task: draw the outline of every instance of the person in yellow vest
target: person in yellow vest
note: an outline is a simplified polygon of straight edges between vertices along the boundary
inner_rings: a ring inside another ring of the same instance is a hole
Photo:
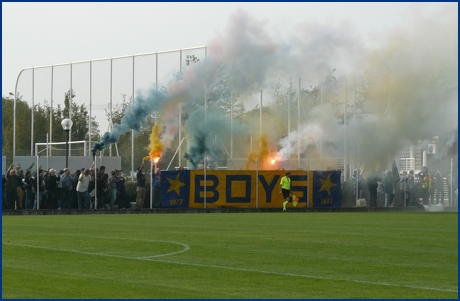
[[[422,168],[422,172],[419,175],[420,186],[422,199],[424,205],[428,205],[429,203],[429,197],[431,186],[431,178],[429,172],[428,174],[428,169],[426,166]]]
[[[285,176],[281,178],[279,192],[283,194],[284,201],[283,202],[283,212],[286,212],[286,207],[289,201],[289,197],[291,189],[291,183],[290,174],[292,174],[288,171],[287,171]]]

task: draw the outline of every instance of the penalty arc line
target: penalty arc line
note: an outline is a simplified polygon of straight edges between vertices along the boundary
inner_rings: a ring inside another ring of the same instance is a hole
[[[288,276],[305,278],[340,281],[358,283],[376,285],[397,287],[428,290],[448,292],[453,292],[458,293],[458,290],[436,288],[407,285],[402,285],[380,282],[364,281],[362,280],[346,279],[327,277],[308,275],[268,271],[247,269],[243,268],[227,267],[225,266],[209,265],[193,263],[185,263],[166,260],[156,259],[151,259],[151,261],[161,262],[175,264],[186,265],[190,265],[194,266],[216,268],[225,269],[238,271],[258,273],[267,274]]]
[[[246,272],[286,276],[306,278],[314,279],[329,280],[349,282],[394,287],[400,287],[405,288],[438,291],[458,293],[458,290],[416,286],[408,285],[402,285],[380,282],[365,281],[361,280],[346,279],[298,274],[278,272],[260,270],[256,270],[241,268],[212,265],[193,263],[189,263],[165,260],[161,259],[155,259],[155,257],[177,254],[178,252],[145,257],[133,257],[90,252],[76,250],[72,250],[30,245],[24,244],[17,244],[5,243],[9,245],[26,247],[44,249],[90,255],[111,257],[127,259],[142,260],[160,262],[172,264],[185,265],[203,267],[215,268]],[[191,248],[187,245],[175,242],[167,241],[189,247],[187,250]],[[180,253],[185,252],[184,250],[180,251]]]

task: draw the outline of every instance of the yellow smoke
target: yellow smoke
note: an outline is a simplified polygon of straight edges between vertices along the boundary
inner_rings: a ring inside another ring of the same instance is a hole
[[[161,142],[160,136],[163,130],[163,126],[158,122],[157,121],[153,127],[152,132],[149,138],[150,143],[148,149],[150,149],[149,155],[143,158],[145,159],[142,160],[150,161],[154,161],[152,162],[157,163],[161,156],[164,150],[164,148]]]
[[[259,142],[260,146],[259,150],[253,150],[249,152],[247,160],[245,167],[246,170],[250,169],[253,164],[255,168],[256,157],[258,160],[259,169],[274,169],[276,163],[275,159],[270,156],[270,145],[268,136],[264,133],[260,136]]]

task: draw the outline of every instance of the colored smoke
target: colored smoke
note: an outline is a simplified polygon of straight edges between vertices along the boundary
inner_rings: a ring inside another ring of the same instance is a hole
[[[298,25],[287,34],[277,36],[267,22],[257,20],[241,9],[231,14],[227,29],[210,41],[207,58],[186,67],[178,78],[173,79],[164,92],[152,89],[136,96],[133,106],[128,107],[120,124],[115,124],[112,131],[104,134],[100,142],[95,143],[92,151],[102,150],[129,130],[139,131],[146,123],[146,117],[158,110],[165,130],[157,134],[163,149],[169,148],[178,131],[178,109],[189,115],[185,128],[189,149],[184,156],[195,169],[207,156],[212,160],[219,159],[226,155],[221,141],[228,141],[231,133],[228,115],[228,96],[231,91],[247,110],[254,106],[253,95],[263,89],[270,93],[277,82],[283,82],[285,88],[288,79],[293,79],[294,87],[302,77],[302,88],[318,86],[336,68],[336,77],[347,80],[348,87],[331,92],[324,84],[324,93],[335,94],[336,101],[302,108],[300,124],[279,140],[278,151],[269,151],[268,137],[260,137],[261,150],[252,151],[246,144],[247,168],[253,166],[256,157],[265,162],[273,155],[281,162],[297,156],[297,152],[314,156],[344,157],[344,152],[356,152],[368,167],[382,166],[408,143],[428,142],[434,136],[447,136],[445,148],[456,141],[458,112],[458,10],[456,4],[445,4],[439,14],[429,18],[414,10],[405,17],[405,26],[386,30],[375,34],[375,43],[369,46],[364,43],[370,37],[360,37],[351,22],[321,24],[307,21]],[[280,127],[279,120],[287,123],[286,111],[275,110],[263,114],[264,130],[271,138],[275,129]],[[233,138],[254,136],[255,128],[240,123],[238,130],[233,124]],[[210,95],[219,100],[220,111],[208,109],[205,118],[204,101]],[[356,102],[372,114],[360,114],[359,105],[354,112],[355,84],[357,88]],[[342,123],[344,99],[347,98],[347,127]]]

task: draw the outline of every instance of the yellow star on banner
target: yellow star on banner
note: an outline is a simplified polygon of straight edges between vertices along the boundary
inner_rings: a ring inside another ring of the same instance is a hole
[[[332,187],[338,185],[330,181],[331,174],[329,174],[327,178],[328,179],[323,179],[319,178],[320,182],[321,180],[322,185],[320,189],[317,191],[319,192],[323,191],[327,191],[328,195],[330,195],[330,190]]]
[[[179,181],[180,174],[177,174],[176,178],[174,179],[167,178],[170,184],[170,186],[167,192],[168,193],[174,190],[179,196],[180,194],[180,188],[186,184],[184,183]]]

